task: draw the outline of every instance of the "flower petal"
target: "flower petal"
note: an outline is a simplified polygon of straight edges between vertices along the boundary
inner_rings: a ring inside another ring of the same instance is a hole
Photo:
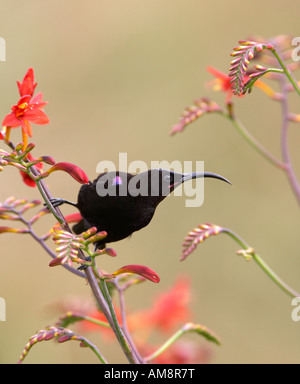
[[[17,104],[18,107],[23,104],[25,103],[29,104],[30,100],[31,100],[31,96],[29,95],[26,95],[22,96],[19,100]]]
[[[153,282],[158,283],[160,280],[159,276],[150,268],[145,266],[139,265],[128,265],[119,269],[112,274],[115,276],[125,273],[132,273],[140,275]]]
[[[26,173],[22,171],[20,171],[20,173],[22,177],[24,183],[28,186],[34,188],[32,187],[36,187],[36,184],[34,180]]]
[[[16,118],[15,113],[14,114],[13,112],[7,115],[6,115],[2,123],[2,126],[13,127],[15,127],[20,126],[20,122],[19,119]]]
[[[41,124],[39,125],[47,124],[49,123],[49,119],[45,112],[39,109],[29,109],[24,112],[23,119],[26,120],[30,121],[36,124]]]
[[[42,92],[38,92],[33,98],[32,96],[31,103],[32,104],[38,104],[42,103],[46,105],[47,103],[48,105],[48,102],[44,102],[42,101],[43,97],[43,93]]]
[[[55,171],[62,171],[67,172],[71,176],[77,181],[82,184],[88,184],[89,182],[88,176],[86,174],[81,168],[73,164],[65,162],[61,162],[56,164],[52,167],[46,172],[45,173],[49,175],[50,174]]]
[[[17,83],[20,95],[21,96],[28,95],[32,96],[37,85],[37,83],[34,84],[34,75],[33,68],[29,68],[23,79],[22,83],[21,84],[18,80]]]

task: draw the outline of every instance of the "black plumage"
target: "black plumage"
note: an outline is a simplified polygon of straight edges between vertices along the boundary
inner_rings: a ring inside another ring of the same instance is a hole
[[[186,181],[201,177],[208,177],[218,179],[230,183],[227,179],[217,174],[205,172],[203,173],[186,173],[182,174],[162,169],[154,169],[135,175],[123,172],[114,172],[102,173],[92,182],[81,187],[78,196],[78,201],[76,204],[62,199],[53,199],[52,203],[56,206],[66,203],[77,207],[84,219],[73,227],[74,232],[78,234],[91,227],[97,227],[97,231],[107,231],[107,237],[103,240],[96,244],[98,248],[104,248],[106,243],[118,241],[130,236],[134,232],[140,230],[149,224],[159,203],[165,199],[177,187]]]

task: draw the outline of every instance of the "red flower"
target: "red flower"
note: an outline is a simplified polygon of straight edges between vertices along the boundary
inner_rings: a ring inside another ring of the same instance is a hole
[[[160,280],[159,276],[150,268],[145,266],[139,265],[127,265],[123,267],[114,272],[113,275],[116,276],[125,273],[130,273],[137,274],[153,282],[158,283]]]
[[[34,84],[34,73],[32,68],[30,68],[27,72],[21,84],[18,80],[17,83],[19,91],[21,97],[26,95],[30,95],[32,98],[35,89],[37,85],[37,83]]]
[[[43,174],[41,175],[43,176],[47,176],[56,171],[63,171],[67,173],[77,181],[82,184],[87,184],[89,183],[89,179],[85,172],[79,167],[73,164],[65,162],[59,162],[61,163],[57,163],[53,166],[47,171]]]
[[[24,149],[27,145],[27,137],[32,135],[32,130],[30,122],[37,124],[45,124],[49,123],[49,119],[42,109],[47,103],[42,101],[42,93],[38,93],[36,96],[32,96],[38,83],[34,83],[34,73],[32,68],[30,68],[25,75],[22,82],[17,81],[19,93],[21,97],[17,105],[12,106],[12,112],[5,117],[2,123],[2,126],[6,127],[5,136],[5,140],[9,141],[11,128],[13,128],[21,126],[24,146]]]
[[[21,97],[17,105],[15,105],[11,108],[12,112],[3,119],[2,126],[12,127],[16,127],[21,126],[23,133],[27,135],[32,136],[32,131],[31,127],[30,122],[37,124],[45,124],[49,123],[49,119],[45,113],[42,109],[47,103],[42,101],[42,93],[39,93],[31,99],[31,95],[25,95]]]
[[[213,85],[213,89],[217,91],[220,90],[224,93],[227,94],[226,99],[226,103],[229,104],[233,96],[241,97],[245,96],[243,94],[239,95],[234,95],[232,90],[231,77],[224,73],[218,70],[213,67],[207,67],[207,71],[211,73],[216,78],[208,84]],[[261,80],[260,79],[255,82],[254,86],[261,89],[262,91],[270,97],[275,100],[280,100],[280,95],[274,91],[274,90]],[[245,74],[244,79],[244,84],[249,80],[249,76]]]
[[[4,137],[0,131],[0,140],[4,140]]]
[[[163,331],[167,331],[171,330],[180,322],[188,320],[191,315],[188,306],[191,299],[190,288],[190,282],[185,278],[179,278],[171,289],[165,293],[161,294],[157,299],[156,297],[153,307],[149,310],[144,310],[134,314],[130,318],[131,322],[135,324],[137,328],[142,326],[144,329],[148,327],[152,329],[159,329]]]
[[[32,187],[36,187],[36,183],[31,178],[28,174],[22,171],[20,171],[20,173],[23,179],[23,181],[27,186]],[[42,171],[43,167],[43,165],[42,163],[38,163],[34,166],[40,171]],[[36,160],[29,152],[27,156],[27,157],[29,161],[33,161]]]
[[[207,70],[207,71],[211,73],[215,78],[214,80],[209,83],[209,85],[212,85],[214,90],[218,91],[219,90],[226,94],[226,102],[228,105],[231,101],[231,99],[234,95],[231,86],[231,78],[226,74],[220,71],[213,67],[209,66],[208,65]],[[249,76],[245,76],[245,81],[247,81]]]

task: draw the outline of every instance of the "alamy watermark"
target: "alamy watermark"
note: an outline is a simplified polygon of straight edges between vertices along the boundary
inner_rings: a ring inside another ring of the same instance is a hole
[[[292,306],[296,307],[292,310],[291,316],[293,321],[298,322],[300,321],[300,297],[297,297],[292,300]]]
[[[143,160],[136,160],[128,163],[127,153],[119,153],[119,163],[117,167],[112,161],[102,161],[97,164],[96,171],[98,174],[105,173],[98,181],[96,185],[96,189],[99,196],[128,196],[167,196],[174,191],[174,196],[185,196],[189,198],[185,200],[186,207],[199,207],[203,205],[204,199],[204,178],[199,176],[189,177],[189,175],[201,175],[204,171],[204,161],[183,161],[175,160],[171,162],[165,160],[161,161],[151,161],[150,169]],[[128,174],[133,175],[129,177]]]
[[[4,38],[2,37],[0,37],[0,61],[6,61],[6,42]]]
[[[6,303],[4,298],[0,297],[0,322],[5,322],[6,320]]]
[[[297,47],[293,49],[292,54],[292,60],[295,61],[300,61],[300,37],[294,37],[292,40],[292,45]]]

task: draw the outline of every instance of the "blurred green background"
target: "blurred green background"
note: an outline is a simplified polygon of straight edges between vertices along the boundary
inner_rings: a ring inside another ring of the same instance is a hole
[[[178,121],[183,108],[199,97],[206,96],[223,103],[225,96],[208,89],[204,84],[213,78],[206,71],[207,64],[227,72],[230,60],[229,54],[238,41],[254,34],[268,38],[280,34],[299,35],[299,19],[300,5],[298,0],[251,1],[247,3],[234,0],[222,1],[173,0],[57,1],[46,2],[34,0],[23,2],[12,0],[1,3],[0,36],[6,39],[8,61],[0,63],[1,104],[0,111],[1,120],[18,100],[16,80],[21,80],[29,67],[34,68],[38,85],[37,91],[42,91],[49,105],[45,108],[52,124],[45,126],[32,126],[37,147],[33,155],[51,155],[58,161],[72,162],[82,167],[92,180],[96,175],[96,164],[103,159],[118,162],[118,152],[128,152],[128,161],[143,160],[149,165],[152,160],[204,160],[206,170],[222,174],[233,182],[233,187],[213,181],[206,182],[204,207],[194,209],[185,207],[184,198],[170,197],[159,207],[153,220],[147,229],[136,233],[129,239],[112,245],[119,257],[101,261],[109,273],[126,264],[144,264],[154,269],[161,277],[160,284],[147,283],[132,289],[126,294],[128,311],[149,307],[154,295],[169,288],[179,274],[189,275],[192,281],[194,321],[204,323],[222,338],[222,347],[212,347],[212,363],[298,363],[300,356],[299,344],[300,324],[291,320],[291,299],[279,290],[253,262],[247,263],[235,254],[237,247],[227,236],[219,236],[204,243],[182,264],[179,259],[183,237],[199,223],[210,222],[232,228],[254,247],[271,267],[292,286],[299,289],[299,208],[284,174],[267,163],[254,152],[228,122],[216,115],[205,116],[174,137],[169,136],[170,127]],[[14,363],[31,335],[36,331],[55,322],[59,313],[52,310],[54,302],[78,295],[84,300],[91,300],[89,286],[61,268],[48,268],[49,258],[30,237],[7,234],[1,236],[0,283],[0,296],[6,299],[8,321],[0,323],[0,363]],[[235,111],[251,132],[275,154],[280,156],[280,106],[255,89],[250,96],[236,100]],[[89,350],[79,348],[76,342],[59,345],[50,342],[34,347],[26,359],[27,363],[74,363],[97,362]],[[6,169],[1,175],[0,201],[11,195],[33,199],[39,198],[37,190],[26,187],[15,169]],[[47,181],[53,195],[75,201],[80,186],[66,174],[54,173]],[[89,338],[98,345],[108,360],[115,362],[126,362],[118,346],[104,344],[98,334],[90,334]],[[294,124],[290,130],[289,143],[296,172],[300,175],[299,128]],[[53,223],[50,217],[41,221],[40,233],[45,233]],[[290,95],[294,111],[299,113],[299,100]],[[12,139],[20,142],[20,132],[15,130]],[[64,207],[64,214],[74,212],[71,207]],[[207,343],[195,337],[203,346]]]

